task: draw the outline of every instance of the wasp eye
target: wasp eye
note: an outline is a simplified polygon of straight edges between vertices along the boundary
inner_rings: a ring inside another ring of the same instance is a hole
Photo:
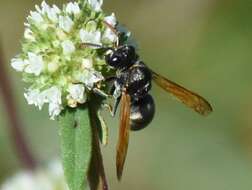
[[[122,57],[118,55],[112,54],[106,56],[106,60],[107,64],[115,68],[120,68],[122,63]]]
[[[111,62],[113,62],[115,64],[120,62],[121,58],[117,56],[116,56],[112,58]]]

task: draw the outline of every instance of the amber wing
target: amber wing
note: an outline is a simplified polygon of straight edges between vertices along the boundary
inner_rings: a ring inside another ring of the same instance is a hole
[[[130,121],[130,96],[124,92],[122,93],[121,102],[120,120],[119,137],[117,147],[116,164],[117,172],[117,176],[118,180],[120,180],[122,176],[123,169],[127,153],[129,139]]]
[[[211,111],[212,113],[212,108],[209,102],[199,95],[175,83],[156,73],[152,71],[152,75],[153,79],[156,83],[159,86],[176,97],[176,98],[189,107],[193,109],[197,112],[202,115],[208,115]]]

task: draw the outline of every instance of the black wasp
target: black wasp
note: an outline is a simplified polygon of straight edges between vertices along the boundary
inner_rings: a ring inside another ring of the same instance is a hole
[[[212,110],[211,105],[201,96],[173,82],[149,69],[139,58],[134,47],[129,45],[118,45],[114,48],[106,48],[93,44],[88,44],[91,45],[106,49],[105,59],[107,64],[116,70],[116,75],[112,92],[113,95],[116,99],[113,114],[114,115],[117,109],[119,102],[121,102],[120,119],[119,139],[118,139],[116,160],[117,174],[118,179],[120,180],[122,175],[124,165],[127,153],[129,138],[129,130],[139,130],[145,128],[153,119],[155,111],[155,106],[153,98],[149,93],[152,86],[152,79],[159,86],[174,96],[183,103],[197,112],[202,115],[208,115]],[[103,23],[110,28],[118,37],[119,41],[122,34],[106,22]]]
[[[114,111],[115,113],[118,104],[121,100],[122,94],[127,94],[130,99],[130,124],[131,130],[138,130],[142,129],[148,125],[152,120],[154,115],[155,109],[155,105],[152,96],[148,92],[150,91],[151,87],[152,76],[151,72],[142,61],[139,60],[139,56],[137,55],[133,46],[124,45],[118,48],[108,52],[105,58],[107,64],[116,69],[117,71],[116,77],[114,82],[113,95],[116,99],[116,103],[114,107]]]

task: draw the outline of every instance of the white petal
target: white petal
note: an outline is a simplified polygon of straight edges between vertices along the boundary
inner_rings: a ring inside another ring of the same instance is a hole
[[[62,105],[61,95],[61,91],[58,87],[54,86],[50,88],[42,92],[42,93],[45,98],[45,102],[48,103],[49,103],[49,114],[51,119],[54,120],[56,116],[58,116],[63,108]]]
[[[35,41],[35,37],[33,36],[33,32],[28,28],[26,28],[24,34],[24,38],[28,40]]]
[[[92,89],[97,82],[104,80],[104,78],[101,73],[96,71],[93,69],[90,70],[86,69],[87,70],[75,72],[74,76],[74,80],[78,81],[85,84],[86,85],[84,86],[90,90]]]
[[[104,33],[103,35],[103,39],[105,40],[109,40],[111,42],[116,42],[117,40],[117,35],[109,28],[107,28]]]
[[[24,25],[26,27],[30,27],[31,25],[29,23],[25,22]]]
[[[53,5],[52,8],[55,13],[60,14],[61,12],[61,10],[57,7],[59,6]]]
[[[28,64],[27,61],[25,61],[21,59],[17,58],[13,58],[11,61],[11,66],[17,71],[22,72],[27,64]]]
[[[83,59],[82,62],[82,68],[85,69],[92,69],[93,67],[93,63],[92,59]]]
[[[41,3],[42,11],[41,10],[42,14],[46,14],[50,9],[50,6],[44,1]]]
[[[37,24],[39,24],[43,22],[44,21],[41,15],[40,14],[40,13],[33,11],[31,11],[30,14],[29,18],[30,18]]]
[[[66,7],[66,12],[70,14],[75,14],[76,15],[80,13],[80,8],[77,2],[72,3],[74,2],[69,2]]]
[[[42,8],[41,13],[47,15],[50,20],[54,22],[57,22],[58,20],[58,15],[60,12],[59,8],[55,5],[53,5],[52,9],[44,0],[41,5]]]
[[[75,51],[75,47],[72,41],[68,40],[66,40],[62,42],[61,45],[63,49],[63,53],[66,55],[73,53]]]
[[[78,84],[71,84],[68,88],[69,95],[68,98],[72,99],[80,103],[84,103],[86,101],[85,90],[84,85]]]
[[[52,9],[50,9],[50,10],[47,14],[49,19],[54,22],[57,22],[58,20],[58,16],[56,12]]]
[[[116,18],[114,13],[111,14],[111,15],[104,18],[104,21],[111,25],[111,26],[115,26],[117,22]]]
[[[91,71],[87,72],[87,73],[83,75],[84,79],[84,82],[86,86],[88,89],[92,89],[96,83],[103,80],[105,78],[101,75],[102,74],[96,71]]]
[[[92,75],[90,79],[90,82],[96,83],[102,80],[104,80],[104,78],[100,72],[94,71],[93,70]]]
[[[42,108],[45,102],[45,96],[41,93],[40,92],[38,89],[30,89],[25,93],[24,94],[24,95],[29,105],[34,105],[38,107],[40,108],[38,109],[42,109]]]
[[[28,59],[29,65],[27,65],[26,69],[25,67],[25,72],[32,74],[36,74],[34,75],[39,76],[42,71],[43,71],[44,67],[44,63],[42,57],[42,56],[34,54],[34,53],[29,52],[28,54]]]
[[[96,11],[101,11],[102,3],[103,5],[103,0],[88,0],[88,2],[93,10]]]
[[[54,118],[56,117],[61,113],[62,109],[63,109],[61,105],[56,103],[49,103],[49,111],[50,119],[52,120],[56,119]]]
[[[83,29],[81,29],[80,32],[80,37],[82,42],[85,43],[91,43],[99,45],[101,45],[101,33],[100,31],[90,32],[87,31]]]
[[[45,101],[48,103],[60,104],[62,103],[61,96],[61,91],[58,87],[54,86],[42,92],[45,98]]]
[[[52,87],[42,92],[45,98],[45,102],[48,103],[49,103],[49,114],[51,119],[54,120],[56,116],[58,116],[63,108],[61,104],[62,104],[61,96],[61,92],[59,88],[55,86]]]
[[[60,16],[59,19],[59,27],[65,31],[66,32],[70,32],[74,23],[73,23],[72,19],[68,16]]]
[[[61,97],[61,93],[60,89],[55,86],[41,92],[37,89],[29,89],[24,95],[29,105],[35,104],[34,105],[39,107],[39,109],[42,109],[42,107],[44,104],[45,103],[49,103],[49,114],[51,118],[52,119],[53,119],[60,114],[61,110],[63,109],[61,103],[62,105]]]
[[[35,8],[38,13],[42,13],[42,12],[41,8],[37,5],[35,5]]]

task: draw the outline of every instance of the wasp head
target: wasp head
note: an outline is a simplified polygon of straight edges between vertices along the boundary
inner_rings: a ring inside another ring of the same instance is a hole
[[[126,69],[130,67],[137,61],[138,57],[138,56],[135,51],[135,48],[132,46],[125,45],[116,49],[110,50],[108,51],[106,56],[105,59],[107,63],[107,64],[116,69],[118,69],[122,70]]]

